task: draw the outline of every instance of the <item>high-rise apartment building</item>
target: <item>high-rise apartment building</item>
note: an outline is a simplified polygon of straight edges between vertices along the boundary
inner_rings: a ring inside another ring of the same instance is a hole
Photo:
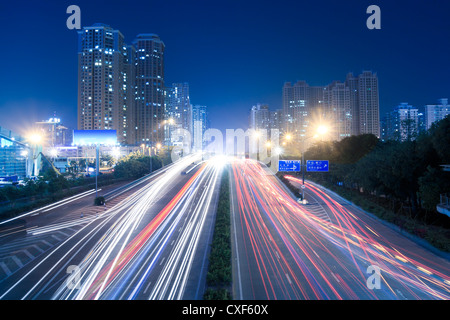
[[[172,119],[172,124],[177,127],[185,129],[192,133],[192,107],[190,102],[189,91],[189,83],[173,83],[171,87],[166,88],[166,116],[168,119]]]
[[[165,99],[164,70],[164,53],[165,45],[157,35],[153,34],[139,34],[133,43],[136,52],[135,59],[135,99],[136,101],[134,117],[136,144],[147,144],[153,146],[164,141]]]
[[[126,144],[131,145],[136,145],[136,139],[137,141],[136,133],[137,135],[136,128],[136,93],[135,89],[136,83],[136,76],[135,59],[136,53],[135,48],[131,45],[125,45],[124,48],[124,80],[122,86],[124,93],[123,107],[124,111],[124,119],[123,126],[125,130],[124,136],[126,136],[125,140]]]
[[[336,81],[325,88],[324,93],[324,109],[330,120],[331,128],[329,136],[332,140],[341,140],[352,135],[352,112],[350,94],[350,88],[344,83]]]
[[[395,109],[387,113],[382,120],[381,137],[383,141],[391,140],[402,141],[407,141],[414,140],[419,133],[419,113],[417,108],[415,108],[407,103],[400,103]]]
[[[135,145],[143,144],[154,146],[158,143],[164,142],[165,98],[166,94],[164,84],[164,44],[156,34],[139,34],[132,45],[125,44],[122,33],[104,24],[95,24],[79,31],[78,44],[78,130],[117,130],[117,140],[122,144]]]
[[[192,105],[192,119],[193,123],[192,124],[193,132],[192,136],[193,142],[193,147],[194,151],[199,151],[203,149],[204,145],[203,136],[208,127],[208,122],[207,107],[199,105]]]
[[[119,142],[123,143],[127,142],[127,130],[128,124],[127,120],[131,106],[127,96],[132,88],[126,84],[130,77],[128,73],[130,69],[127,50],[123,35],[118,31],[105,24],[94,24],[93,26],[85,27],[78,32],[78,130],[116,130]]]
[[[313,122],[323,118],[325,114],[324,95],[326,87],[320,86],[311,86],[304,81],[297,81],[293,86],[290,82],[286,82],[283,88],[283,98],[282,102],[283,108],[282,110],[284,118],[284,131],[292,134],[295,139],[308,136],[308,128],[311,124]]]
[[[312,126],[324,121],[331,125],[329,138],[339,140],[348,136],[369,133],[380,136],[379,101],[378,79],[376,73],[365,71],[358,75],[348,74],[345,82],[334,81],[329,86],[310,86],[304,81],[299,81],[294,84],[288,82],[284,83],[282,101],[283,105],[284,123],[283,130],[290,133],[297,140],[311,135]]]
[[[285,119],[285,124],[284,131],[292,134],[297,139],[305,135],[308,124],[308,109],[307,105],[309,85],[304,81],[297,81],[293,86],[291,82],[285,82],[283,89],[282,106],[283,104],[283,112]]]
[[[434,122],[439,121],[443,119],[447,116],[450,115],[450,107],[448,104],[448,98],[439,99],[439,100],[437,105],[426,105],[424,114],[425,116],[426,129],[428,130]]]
[[[273,111],[270,111],[270,128],[272,129],[276,129],[282,132],[284,123],[283,121],[284,117],[283,116],[283,110],[281,109],[277,109]]]
[[[66,127],[62,125],[61,120],[55,116],[46,120],[40,121],[35,123],[35,129],[43,136],[43,140],[46,141],[46,145],[49,147],[64,146],[70,146],[72,143],[72,132]]]
[[[177,129],[183,129],[189,132],[192,140],[193,129],[192,106],[190,102],[189,91],[189,83],[173,83],[171,87],[166,88],[166,115],[165,138],[167,145],[180,145],[185,138],[185,132]]]
[[[18,135],[10,130],[0,127],[0,180],[6,179],[11,176],[15,176],[19,179],[32,176],[33,158],[32,149],[27,146],[25,138]]]
[[[357,77],[357,91],[356,95],[357,99],[356,104],[353,109],[357,115],[357,126],[353,132],[356,134],[373,134],[378,137],[380,137],[380,128],[379,105],[379,100],[378,79],[376,73],[372,73],[371,71],[365,71]]]
[[[271,126],[271,116],[270,111],[268,105],[264,105],[258,104],[251,108],[250,115],[250,121],[249,125],[250,129],[257,130],[270,130]]]
[[[353,73],[348,73],[346,79],[345,83],[348,88],[349,88],[350,98],[350,105],[352,117],[352,135],[357,135],[360,133],[359,114],[359,107],[358,82],[358,78],[353,75]]]

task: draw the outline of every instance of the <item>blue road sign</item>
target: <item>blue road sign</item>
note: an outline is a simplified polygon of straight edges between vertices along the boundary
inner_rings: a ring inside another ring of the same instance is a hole
[[[291,172],[300,172],[301,170],[301,160],[279,160],[279,164],[278,171]]]
[[[307,160],[306,167],[306,171],[311,172],[328,172],[329,170],[329,161],[327,160]]]

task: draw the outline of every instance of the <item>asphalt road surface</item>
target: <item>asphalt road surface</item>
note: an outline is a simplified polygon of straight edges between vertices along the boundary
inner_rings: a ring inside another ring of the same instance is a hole
[[[207,265],[207,258],[217,203],[218,183],[222,168],[211,162],[201,162],[185,175],[185,171],[197,159],[187,157],[167,167],[164,171],[124,192],[105,207],[83,206],[77,202],[85,200],[81,198],[72,202],[69,206],[78,208],[68,213],[67,203],[48,211],[29,214],[20,219],[33,220],[18,226],[10,225],[0,235],[0,267],[5,274],[0,283],[0,300],[37,299],[41,300],[52,299],[201,299],[205,284]],[[10,267],[15,261],[15,268]]]
[[[251,160],[236,160],[232,162],[231,186],[233,269],[233,295],[234,299],[259,300],[291,299],[296,300],[336,300],[379,299],[386,300],[446,299],[450,299],[450,265],[448,261],[432,253],[376,220],[369,217],[355,207],[311,184],[306,184],[306,199],[310,200],[307,205],[299,204],[277,178],[258,162]],[[293,184],[301,182],[292,178]]]

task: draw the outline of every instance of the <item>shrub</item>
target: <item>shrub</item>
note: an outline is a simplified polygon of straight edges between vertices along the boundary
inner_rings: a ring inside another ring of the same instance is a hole
[[[105,203],[105,198],[103,196],[99,196],[95,198],[94,203],[94,204],[98,206],[106,204]]]

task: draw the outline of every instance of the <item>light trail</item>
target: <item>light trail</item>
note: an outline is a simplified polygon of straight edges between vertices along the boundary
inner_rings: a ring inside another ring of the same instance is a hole
[[[46,212],[67,204],[74,201],[78,200],[84,197],[95,193],[97,191],[94,189],[92,189],[81,193],[67,198],[40,208],[34,210],[6,220],[2,221],[0,221],[0,225],[29,216],[35,215],[40,213],[41,212]],[[101,192],[101,189],[96,190]]]
[[[166,206],[147,223],[144,228],[139,227],[151,202],[149,198],[156,195],[158,186],[149,189],[145,195],[140,194],[136,202],[131,205],[125,205],[128,211],[117,220],[114,224],[83,260],[77,279],[78,288],[68,288],[63,284],[53,298],[58,299],[182,299],[206,220],[211,211],[209,209],[222,168],[213,164],[213,161],[208,161],[200,166],[196,172]],[[166,184],[167,174],[159,179],[161,184]],[[147,286],[152,276],[151,288]]]
[[[250,298],[275,299],[403,299],[407,296],[413,299],[450,299],[450,279],[448,265],[437,265],[434,269],[432,261],[426,261],[426,265],[409,252],[388,242],[372,225],[368,225],[347,209],[320,189],[306,182],[306,190],[322,201],[324,206],[331,214],[333,222],[321,219],[308,210],[308,205],[299,205],[274,178],[266,174],[258,162],[250,160],[234,160],[233,165],[233,178],[236,190],[233,195],[236,199],[242,235],[240,250],[244,251],[248,263],[251,291]],[[370,289],[367,283],[369,276],[366,269],[371,265],[379,266],[381,273],[381,289]],[[286,177],[295,184],[302,181],[291,176]]]

